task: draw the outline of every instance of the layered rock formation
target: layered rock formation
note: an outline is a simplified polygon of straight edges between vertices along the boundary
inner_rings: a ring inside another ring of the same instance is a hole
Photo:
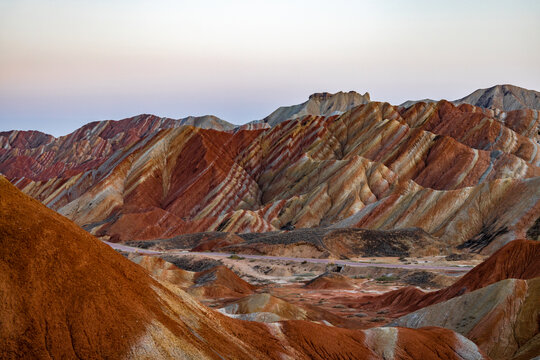
[[[420,328],[426,326],[439,326],[457,331],[472,340],[493,359],[529,359],[540,354],[540,325],[538,321],[540,313],[540,243],[528,240],[516,240],[505,246],[449,287],[438,291],[426,293],[414,287],[404,288],[377,296],[365,297],[358,306],[367,309],[373,309],[403,316],[393,322],[388,326],[405,326],[413,328]]]
[[[283,358],[306,359],[337,358],[379,358],[383,357],[441,359],[479,359],[486,358],[472,342],[450,330],[438,328],[410,329],[401,328],[377,329],[365,332],[332,328],[308,322],[292,321],[268,325],[259,323],[234,320],[202,306],[177,287],[170,287],[151,278],[144,269],[126,259],[63,217],[23,194],[0,176],[0,291],[3,299],[0,309],[2,324],[0,328],[0,346],[3,358],[117,358],[268,359]]]
[[[270,129],[221,132],[185,126],[148,133],[156,127],[149,121],[132,135],[122,132],[103,142],[103,147],[90,146],[87,139],[95,133],[83,128],[78,132],[81,141],[70,140],[71,146],[49,148],[41,143],[51,139],[36,136],[27,140],[2,140],[10,144],[31,144],[20,149],[12,145],[2,151],[2,170],[19,188],[98,235],[122,241],[167,238],[181,234],[206,231],[249,232],[277,231],[283,229],[329,226],[336,228],[359,227],[373,229],[420,228],[439,239],[447,250],[459,246],[477,251],[492,252],[512,239],[524,237],[540,215],[540,155],[537,134],[531,131],[539,122],[534,110],[510,111],[502,118],[500,113],[468,105],[455,106],[447,101],[435,103],[419,103],[407,109],[384,103],[370,102],[333,117],[305,116],[293,121],[284,121]],[[101,135],[95,139],[105,139],[109,131],[92,130]],[[46,152],[46,158],[63,159],[40,163]]]

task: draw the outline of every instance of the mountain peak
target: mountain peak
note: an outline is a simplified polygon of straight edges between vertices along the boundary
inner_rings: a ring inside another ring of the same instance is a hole
[[[345,96],[360,97],[367,99],[367,101],[370,101],[370,96],[368,92],[367,92],[363,95],[355,91],[351,91],[347,92],[340,91],[336,93],[324,92],[322,92],[314,93],[309,96],[309,100],[315,100],[324,101],[330,99],[334,97],[341,97]]]
[[[354,107],[370,102],[370,96],[367,92],[363,95],[354,91],[344,92],[340,92],[334,93],[325,92],[313,93],[306,102],[300,104],[289,106],[284,106],[279,108],[262,120],[272,126],[287,120],[294,119],[307,115],[324,116],[339,115],[349,110]]]

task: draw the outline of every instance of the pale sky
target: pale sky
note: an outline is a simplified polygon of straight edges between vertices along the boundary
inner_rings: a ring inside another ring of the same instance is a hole
[[[540,1],[340,1],[292,0],[200,1],[24,0],[0,0],[0,131],[15,129],[37,129],[57,136],[66,134],[90,121],[123,118],[143,113],[179,118],[191,115],[212,114],[236,124],[263,118],[279,106],[302,103],[312,92],[350,90],[370,93],[372,99],[397,104],[409,99],[434,98],[457,99],[477,89],[507,83],[540,91]]]

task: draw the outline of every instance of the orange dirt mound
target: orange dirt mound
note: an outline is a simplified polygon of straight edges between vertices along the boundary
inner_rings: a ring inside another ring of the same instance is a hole
[[[234,297],[251,294],[255,290],[255,286],[248,283],[242,279],[227,267],[223,266],[217,266],[208,270],[200,272],[195,275],[195,287],[200,287],[204,288],[204,296],[215,298],[218,297]]]

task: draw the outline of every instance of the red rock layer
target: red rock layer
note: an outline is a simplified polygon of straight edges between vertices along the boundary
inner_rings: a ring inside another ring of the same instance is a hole
[[[285,322],[270,326],[252,322],[235,321],[200,305],[181,290],[170,289],[150,278],[142,268],[126,259],[66,219],[18,191],[2,177],[0,181],[0,288],[3,300],[0,306],[1,325],[0,330],[0,346],[3,358],[155,358],[160,357],[210,359],[230,358],[241,359],[272,359],[284,357],[299,359],[377,358],[390,353],[404,358],[449,359],[472,359],[485,358],[473,343],[452,331],[437,328],[417,330],[399,329],[377,333],[337,329],[305,322]]]
[[[251,285],[240,278],[233,272],[225,266],[218,266],[211,269],[197,273],[194,278],[194,281],[197,287],[204,288],[204,296],[214,298],[231,296],[246,295],[253,293],[255,286]]]

